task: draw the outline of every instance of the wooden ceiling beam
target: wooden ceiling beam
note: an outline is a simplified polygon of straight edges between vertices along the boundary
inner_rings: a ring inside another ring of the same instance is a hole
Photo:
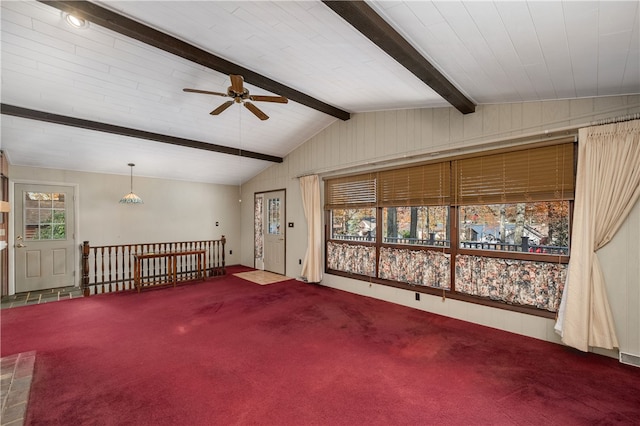
[[[46,122],[107,133],[159,142],[185,147],[232,155],[277,163],[282,163],[284,158],[275,156],[218,145],[200,141],[171,136],[104,123],[34,110],[2,103],[0,107],[1,114]]]
[[[475,113],[475,104],[460,91],[390,25],[362,0],[355,1],[329,0],[323,0],[324,4],[330,8],[350,24],[430,87],[463,114]]]
[[[126,17],[87,1],[70,1],[60,0],[56,1],[38,0],[42,3],[58,9],[95,24],[188,60],[227,75],[234,74],[242,75],[246,82],[316,110],[343,120],[350,120],[350,113],[342,110],[273,80],[260,74],[226,60],[169,35]]]

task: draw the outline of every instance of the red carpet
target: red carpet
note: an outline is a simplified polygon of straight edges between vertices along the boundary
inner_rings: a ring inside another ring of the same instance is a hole
[[[640,369],[620,364],[616,360],[591,354],[583,354],[555,345],[343,292],[292,280],[263,287],[230,275],[226,277],[177,287],[136,293],[115,294],[2,310],[2,356],[36,350],[37,356],[26,424],[35,425],[401,425],[433,424],[446,425],[492,424],[541,425],[640,424]]]

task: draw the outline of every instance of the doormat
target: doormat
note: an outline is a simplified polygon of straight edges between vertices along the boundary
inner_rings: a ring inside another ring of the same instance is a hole
[[[285,281],[291,279],[289,277],[274,273],[260,270],[245,272],[233,274],[233,275],[246,280],[262,285],[272,284],[278,282]]]

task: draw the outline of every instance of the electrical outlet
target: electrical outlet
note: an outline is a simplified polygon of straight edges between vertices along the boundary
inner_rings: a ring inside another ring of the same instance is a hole
[[[299,265],[303,264],[302,263],[302,259],[299,259]]]
[[[229,250],[229,254],[232,255],[233,253],[233,251],[231,250]]]
[[[416,292],[415,295],[415,300],[418,301],[420,300],[420,293]]]

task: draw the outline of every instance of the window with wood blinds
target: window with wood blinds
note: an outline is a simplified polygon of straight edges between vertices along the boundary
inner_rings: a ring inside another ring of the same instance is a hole
[[[555,144],[521,146],[464,155],[428,164],[412,165],[358,175],[325,180],[326,237],[325,272],[385,285],[467,301],[551,318],[558,309],[570,255],[570,228],[575,182],[575,143],[572,137],[560,140]]]
[[[572,200],[574,196],[574,143],[563,144],[480,156],[453,161],[455,184],[454,205],[549,201]]]
[[[333,209],[363,207],[371,207],[376,205],[376,174],[361,175],[330,179],[326,180],[326,192],[325,209]]]
[[[424,165],[379,172],[378,179],[378,206],[418,206],[449,205],[451,192],[450,183],[450,161]]]

